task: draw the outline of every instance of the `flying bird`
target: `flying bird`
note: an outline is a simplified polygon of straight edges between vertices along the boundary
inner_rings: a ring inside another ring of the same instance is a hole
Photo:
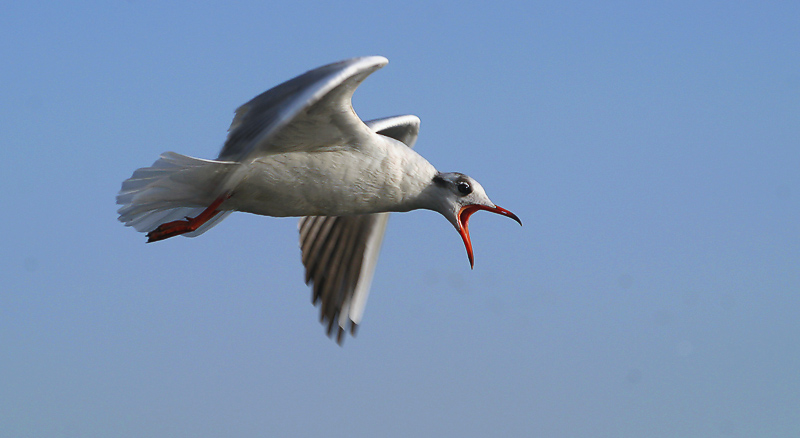
[[[412,148],[418,136],[420,119],[410,114],[362,122],[352,107],[351,96],[365,78],[388,63],[386,58],[374,56],[346,60],[316,68],[266,91],[238,108],[219,156],[215,160],[199,159],[171,152],[164,153],[151,167],[138,169],[123,184],[117,198],[119,221],[147,234],[149,243],[180,235],[195,238],[235,211],[278,217],[300,217],[299,232],[306,284],[312,285],[312,302],[320,307],[320,319],[340,345],[348,329],[353,335],[360,324],[389,213],[423,209],[438,211],[453,224],[463,240],[471,267],[475,263],[468,227],[469,217],[482,209],[522,222],[515,214],[492,203],[479,182],[461,173],[441,173]]]

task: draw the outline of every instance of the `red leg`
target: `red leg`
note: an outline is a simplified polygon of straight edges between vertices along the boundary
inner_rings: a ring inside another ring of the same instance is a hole
[[[166,223],[160,225],[154,230],[147,234],[148,239],[148,243],[162,240],[197,230],[201,226],[216,215],[220,213],[218,209],[223,202],[231,196],[227,193],[218,198],[206,209],[194,218],[187,217],[186,220],[179,220]]]

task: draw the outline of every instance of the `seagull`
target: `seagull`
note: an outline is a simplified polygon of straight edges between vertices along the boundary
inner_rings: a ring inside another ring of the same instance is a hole
[[[373,56],[350,59],[318,67],[264,92],[237,109],[221,152],[215,160],[195,158],[172,152],[163,153],[151,167],[137,169],[123,184],[117,198],[119,221],[146,234],[150,243],[177,236],[198,237],[234,211],[277,217],[301,217],[298,228],[306,284],[312,285],[312,304],[320,306],[320,320],[340,345],[347,330],[354,336],[363,314],[389,213],[423,209],[439,212],[455,227],[463,240],[471,268],[475,263],[468,227],[469,216],[482,209],[522,222],[515,214],[492,203],[479,183],[463,173],[442,173],[412,149],[418,136],[420,119],[412,114],[362,121],[352,107],[351,98],[356,88],[372,73],[388,63],[385,57]]]

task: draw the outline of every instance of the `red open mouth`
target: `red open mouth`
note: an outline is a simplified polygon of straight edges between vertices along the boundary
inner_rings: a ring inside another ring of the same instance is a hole
[[[491,207],[480,205],[468,205],[461,208],[457,216],[458,220],[458,230],[464,242],[470,263],[471,267],[474,267],[474,257],[468,227],[468,222],[471,215],[480,210],[484,210],[503,215],[512,219],[522,225],[521,220],[513,213],[507,210],[497,206]]]

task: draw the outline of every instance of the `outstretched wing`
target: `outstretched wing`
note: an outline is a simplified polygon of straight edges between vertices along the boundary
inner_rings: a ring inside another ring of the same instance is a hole
[[[252,155],[286,152],[293,150],[314,150],[321,147],[346,144],[358,144],[359,137],[370,135],[371,131],[357,116],[352,107],[351,98],[358,85],[370,74],[388,63],[388,59],[378,56],[351,59],[323,66],[305,73],[279,85],[257,96],[237,109],[226,141],[219,155],[220,160],[241,161]]]
[[[305,282],[313,286],[312,303],[320,305],[320,318],[322,323],[327,325],[327,334],[332,337],[336,326],[337,342],[342,344],[345,331],[349,330],[354,335],[362,317],[389,215],[389,212],[365,215],[349,216],[310,216],[302,218],[299,223],[300,241],[303,263],[306,269]],[[416,116],[408,115],[366,121],[366,126],[379,134],[394,138],[412,147],[416,141],[420,122]]]
[[[371,120],[364,123],[372,130],[378,134],[396,139],[407,145],[408,147],[413,148],[416,142],[419,132],[420,120],[417,116],[411,115],[401,115]]]

